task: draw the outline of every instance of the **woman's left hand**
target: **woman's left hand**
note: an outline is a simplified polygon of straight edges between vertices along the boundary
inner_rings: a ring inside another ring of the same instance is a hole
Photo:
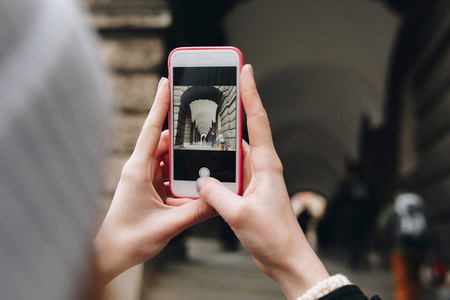
[[[161,133],[162,125],[168,110],[170,99],[168,80],[164,78],[161,82],[152,107],[141,132],[132,155],[125,165],[111,205],[94,243],[94,251],[100,283],[104,286],[115,277],[129,268],[145,261],[159,253],[172,238],[187,228],[199,222],[207,219],[215,215],[214,209],[201,200],[181,199],[167,197],[170,193],[164,181],[168,179],[168,168],[169,136],[167,131]]]

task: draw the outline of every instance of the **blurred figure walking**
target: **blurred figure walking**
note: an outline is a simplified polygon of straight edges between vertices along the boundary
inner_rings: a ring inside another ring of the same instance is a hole
[[[413,193],[401,193],[395,199],[394,203],[390,206],[381,214],[379,224],[384,236],[390,238],[391,252],[390,257],[391,271],[394,282],[394,300],[407,300],[421,299],[422,289],[420,279],[420,268],[424,261],[429,241],[429,227],[425,212],[422,198],[418,195]]]
[[[303,191],[294,194],[291,198],[291,203],[294,212],[300,225],[304,232],[311,246],[315,250],[317,250],[318,245],[317,228],[320,221],[323,217],[326,211],[327,205],[327,200],[322,196],[318,194],[313,192]]]
[[[215,138],[216,134],[215,134],[214,130],[211,130],[210,134],[211,142],[211,147],[214,148],[215,146]]]
[[[366,264],[365,255],[367,251],[369,232],[375,220],[375,212],[377,204],[377,198],[370,182],[363,176],[356,172],[350,173],[339,194],[337,199],[342,205],[343,214],[342,221],[344,227],[346,244],[349,250],[348,261],[350,268],[357,269]]]

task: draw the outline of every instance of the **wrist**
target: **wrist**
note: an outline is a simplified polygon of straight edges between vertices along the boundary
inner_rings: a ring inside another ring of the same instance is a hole
[[[351,283],[346,277],[340,274],[337,274],[326,279],[320,282],[311,288],[306,291],[301,297],[297,298],[297,300],[315,300],[325,296],[335,290],[347,285],[350,285]]]
[[[106,240],[102,237],[97,236],[93,242],[93,248],[95,260],[95,265],[98,283],[101,288],[105,287],[110,281],[116,277],[113,265],[110,260],[111,254],[108,250],[112,247],[108,247]]]
[[[300,253],[284,263],[283,267],[279,267],[271,271],[271,277],[278,283],[289,300],[296,299],[310,289],[320,282],[330,277],[328,273],[320,260],[308,244],[308,251],[304,251],[305,249]]]
[[[127,259],[128,256],[117,243],[118,242],[108,237],[108,235],[104,230],[100,229],[99,233],[93,242],[93,247],[96,267],[99,285],[103,288],[105,286],[117,276],[128,268]]]

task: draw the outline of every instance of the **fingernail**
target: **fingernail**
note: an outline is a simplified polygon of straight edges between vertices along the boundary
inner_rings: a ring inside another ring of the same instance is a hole
[[[248,64],[252,73],[253,77],[254,76],[254,72],[253,68],[251,64]]]
[[[166,77],[161,77],[160,81],[159,81],[157,90],[159,90],[159,89],[163,82],[165,78]]]
[[[199,192],[204,183],[208,180],[208,177],[199,177],[196,181],[196,188],[197,192]]]

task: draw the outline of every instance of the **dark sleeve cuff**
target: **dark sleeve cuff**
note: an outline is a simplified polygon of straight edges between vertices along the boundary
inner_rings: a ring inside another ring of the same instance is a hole
[[[331,292],[323,297],[319,298],[319,300],[344,300],[342,299],[349,300],[369,300],[356,285],[346,285]],[[371,300],[381,300],[378,296],[374,296]]]

